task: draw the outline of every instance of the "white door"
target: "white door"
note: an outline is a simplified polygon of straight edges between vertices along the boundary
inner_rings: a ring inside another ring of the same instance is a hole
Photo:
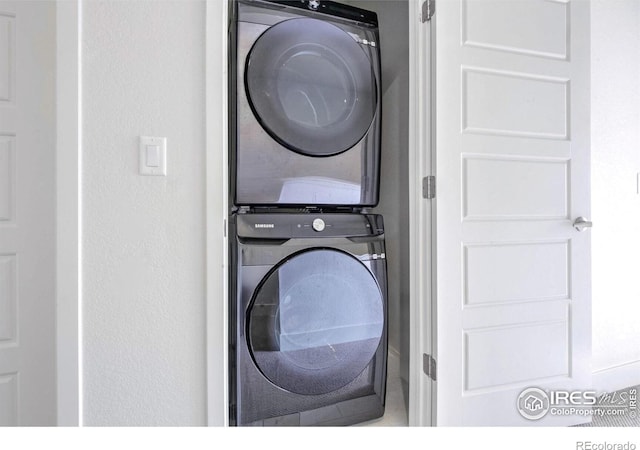
[[[55,2],[0,1],[0,425],[54,425],[56,417],[55,392],[55,227],[54,222],[55,194]]]
[[[590,232],[576,232],[572,223],[580,216],[589,217],[589,70],[589,3],[585,1],[536,0],[443,0],[436,3],[436,130],[437,222],[437,401],[436,420],[438,425],[566,425],[587,421],[580,416],[560,416],[549,413],[537,420],[529,420],[518,412],[519,396],[525,388],[536,387],[544,391],[589,389],[590,376]],[[544,394],[527,395],[529,417],[545,411]]]

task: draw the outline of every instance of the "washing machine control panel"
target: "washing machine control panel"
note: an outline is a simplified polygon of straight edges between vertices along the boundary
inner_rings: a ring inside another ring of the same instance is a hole
[[[312,215],[308,214],[239,214],[236,219],[238,237],[243,238],[268,239],[288,239],[321,237],[325,238],[336,237],[353,237],[382,236],[384,232],[381,216],[370,214],[335,214]]]

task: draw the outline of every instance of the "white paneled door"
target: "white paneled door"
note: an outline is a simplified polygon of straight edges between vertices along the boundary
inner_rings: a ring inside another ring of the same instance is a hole
[[[55,196],[55,2],[45,1],[0,1],[0,426],[15,425],[55,425],[55,420],[55,228],[54,224]]]
[[[590,231],[577,232],[572,223],[580,216],[589,218],[589,69],[589,3],[584,0],[442,0],[437,3],[435,17],[436,55],[437,297],[437,401],[436,420],[438,425],[569,425],[587,421],[584,416],[554,414],[549,399],[554,391],[572,391],[590,388]],[[524,399],[519,395],[529,387],[540,389]]]

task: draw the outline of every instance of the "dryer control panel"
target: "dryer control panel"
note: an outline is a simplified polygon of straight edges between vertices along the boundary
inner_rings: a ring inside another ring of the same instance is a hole
[[[268,2],[308,11],[319,12],[329,15],[355,21],[377,27],[378,25],[378,18],[375,12],[328,0],[265,0]]]

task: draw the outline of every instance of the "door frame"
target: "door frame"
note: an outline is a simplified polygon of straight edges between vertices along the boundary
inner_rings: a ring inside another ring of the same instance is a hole
[[[423,197],[423,181],[425,177],[435,175],[434,147],[435,137],[434,109],[435,101],[435,67],[433,55],[435,30],[435,17],[423,22],[422,14],[423,0],[409,0],[409,8],[409,120],[408,176],[409,182],[409,238],[410,258],[409,269],[410,285],[409,394],[408,417],[410,426],[435,426],[435,383],[423,371],[423,355],[435,355],[436,317],[435,312],[435,215],[436,199],[428,200]]]
[[[56,61],[56,93],[57,99],[56,122],[57,135],[56,140],[56,299],[57,426],[82,426],[82,272],[81,268],[82,256],[82,133],[82,86],[81,82],[82,0],[64,0],[56,3],[56,28],[57,38]]]
[[[229,294],[228,219],[228,198],[229,194],[228,171],[228,38],[230,0],[206,0],[206,81],[205,85],[206,97],[206,240],[206,306],[207,424],[211,426],[229,426],[228,403],[229,375],[228,356],[228,304],[227,299]]]
[[[228,119],[227,102],[228,72],[227,68],[228,48],[229,0],[207,0],[206,5],[206,208],[206,273],[207,382],[208,426],[228,426],[228,306],[227,302],[229,265],[228,250],[228,154],[225,150],[228,144]],[[434,304],[432,295],[434,274],[432,241],[434,201],[425,201],[422,197],[422,179],[432,173],[433,164],[432,157],[433,128],[431,102],[433,95],[432,73],[433,69],[430,58],[420,58],[432,50],[432,26],[430,22],[422,23],[420,19],[422,4],[421,0],[409,0],[409,31],[410,89],[408,166],[410,234],[410,333],[409,403],[408,408],[409,426],[428,426],[434,424],[432,397],[434,383],[422,372],[422,354],[433,354],[435,330]]]

